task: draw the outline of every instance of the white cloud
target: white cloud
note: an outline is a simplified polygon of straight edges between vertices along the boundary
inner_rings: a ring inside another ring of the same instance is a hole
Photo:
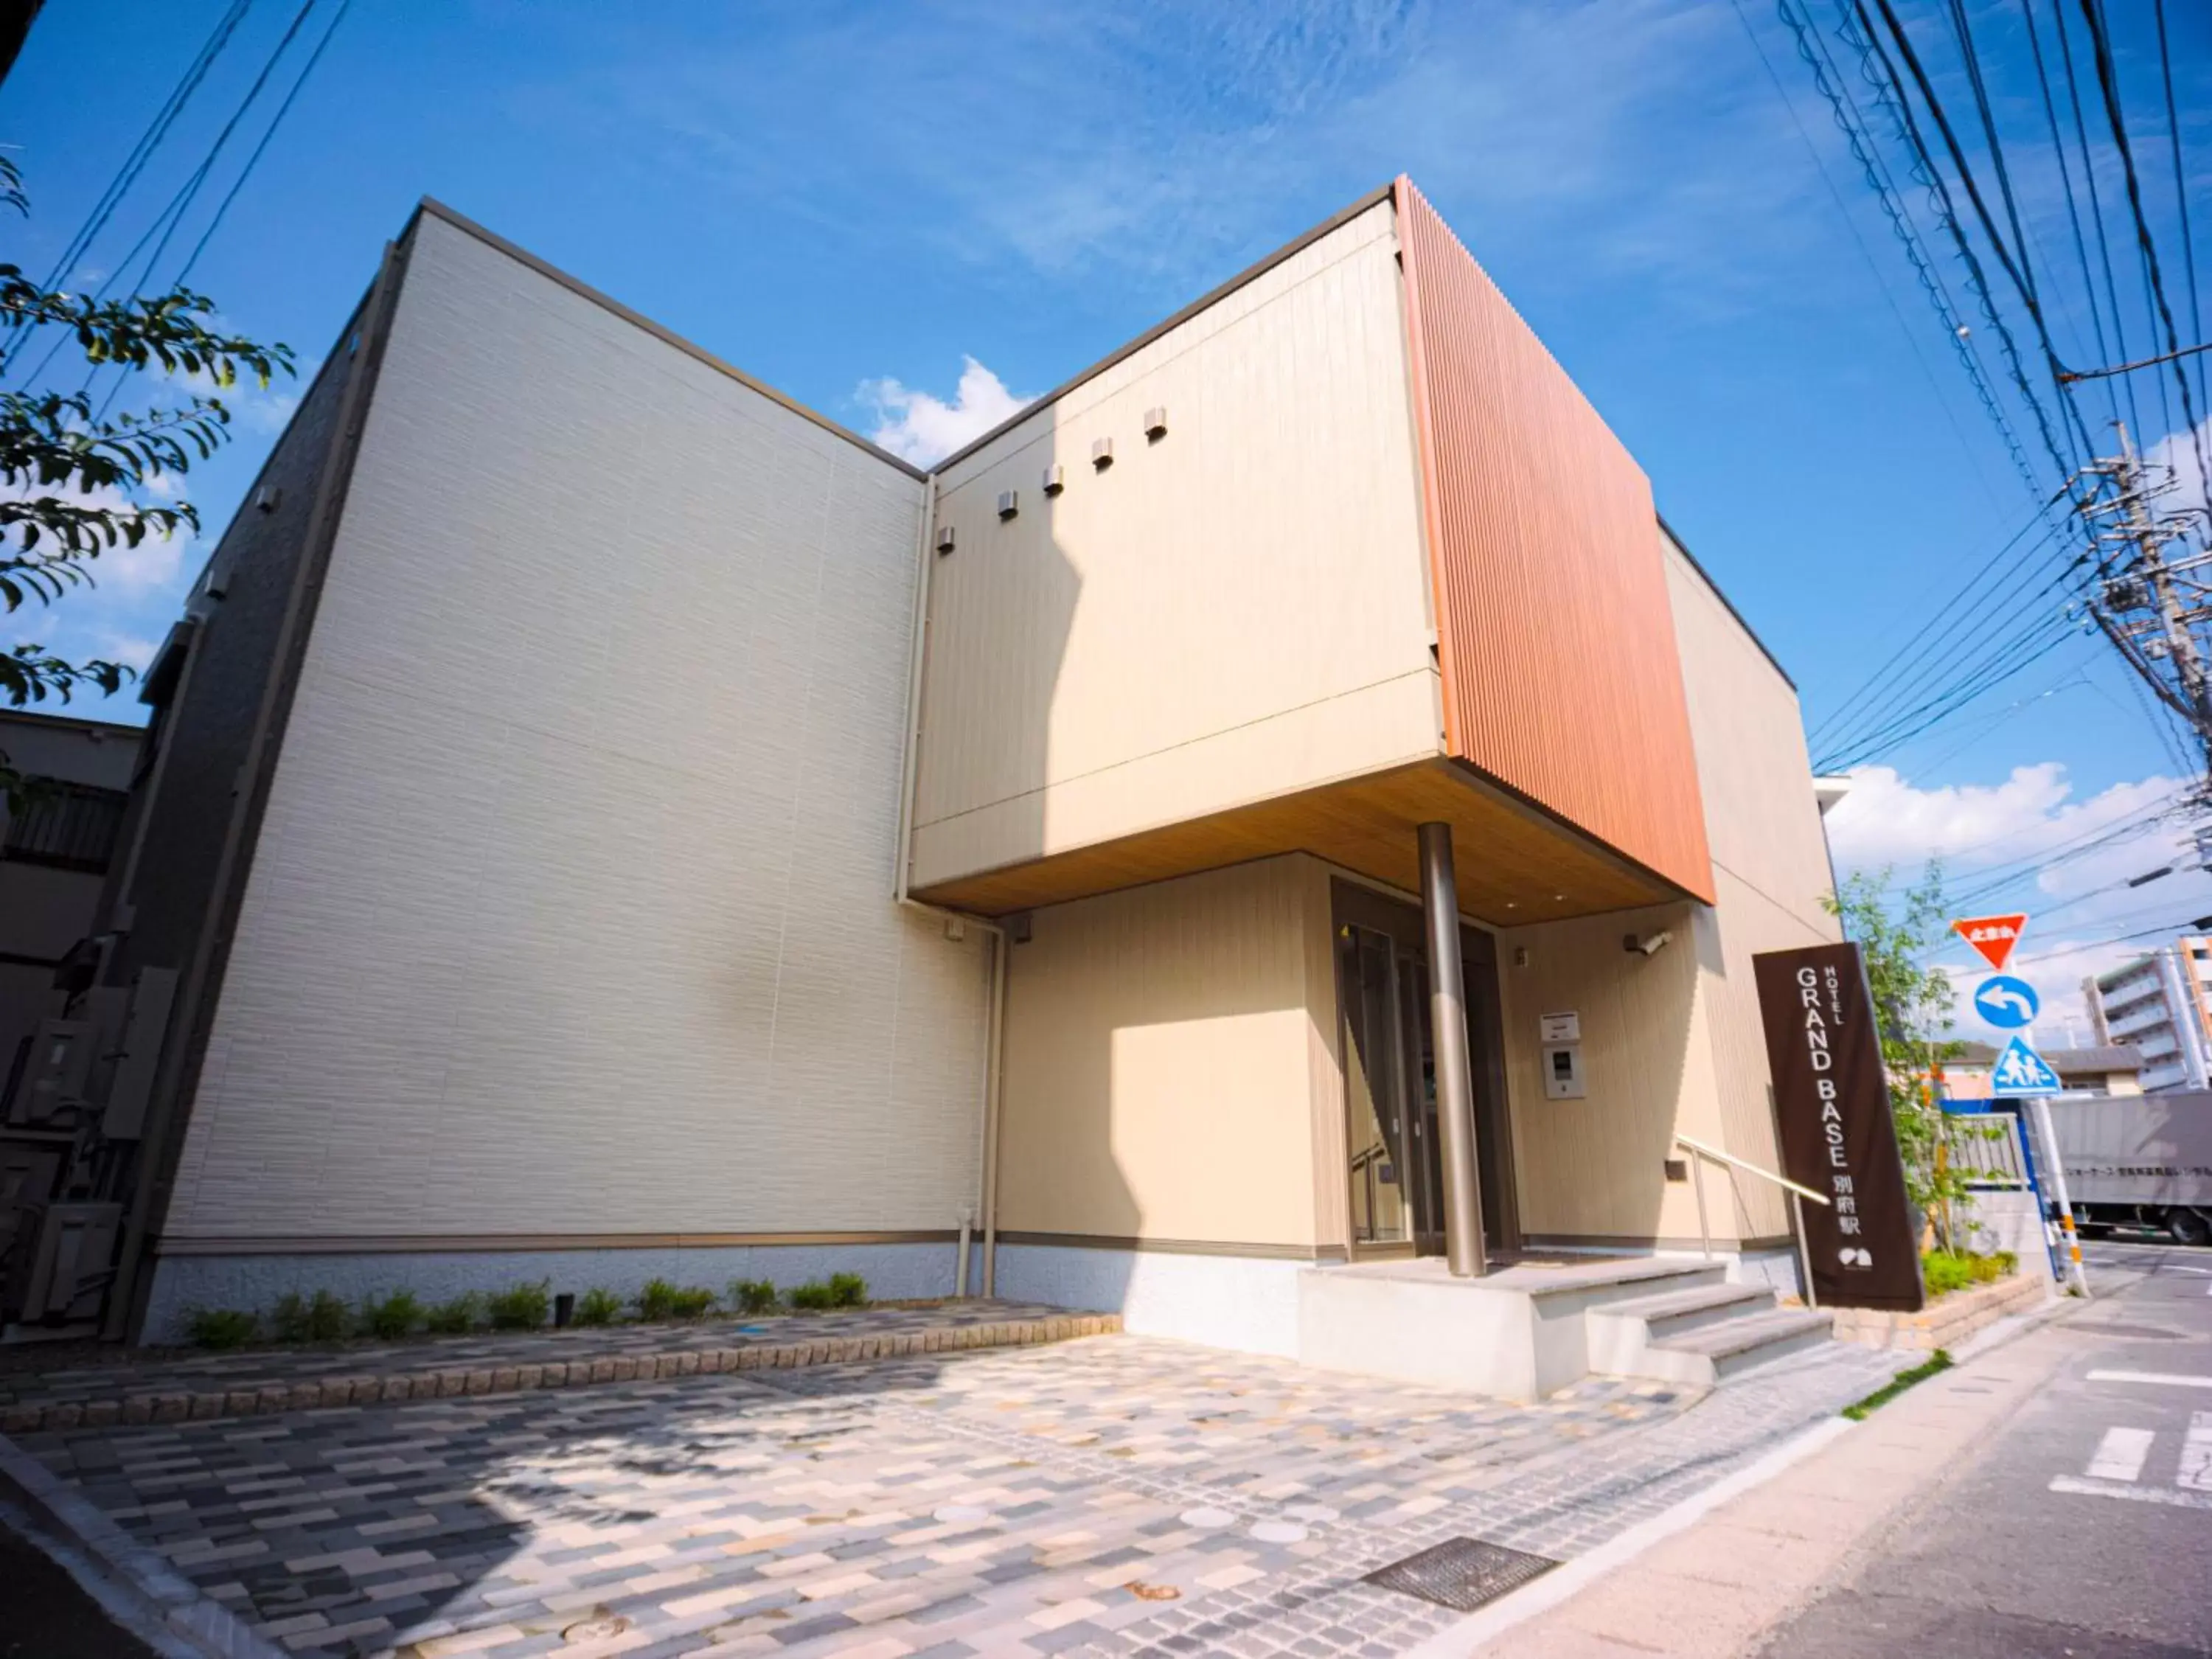
[[[2062,764],[2053,762],[2016,768],[2004,783],[1996,786],[1951,786],[1925,790],[1915,787],[1889,766],[1867,766],[1853,769],[1851,792],[1831,811],[1827,820],[1831,842],[1839,866],[1851,870],[1893,866],[1916,867],[1932,856],[1948,860],[1987,850],[2011,857],[2014,845],[2047,830],[2071,793]]]
[[[97,653],[100,658],[121,663],[142,673],[151,662],[159,647],[159,641],[112,629],[105,629],[96,633]]]
[[[954,397],[949,403],[930,393],[912,389],[890,376],[861,383],[857,395],[873,410],[878,421],[870,437],[878,446],[919,465],[928,466],[1004,422],[1024,407],[1026,400],[1010,392],[997,375],[972,356],[966,356]]]
[[[2209,459],[2212,459],[2212,415],[2208,415],[2191,434],[2186,428],[2168,434],[2149,446],[2142,459],[2154,473],[2169,473],[2172,488],[2160,496],[2157,506],[2161,516],[2177,516],[2204,508],[2206,492],[2203,472],[2197,459],[2199,443]]]
[[[1897,870],[1899,881],[1912,879],[1930,856],[1942,860],[1946,887],[1961,913],[2027,912],[2031,918],[2014,966],[2039,990],[2045,1011],[2038,1036],[2052,1046],[2090,1039],[2081,980],[2151,951],[2197,915],[2212,914],[2212,876],[2197,867],[2187,817],[2169,810],[2183,798],[2189,781],[2159,775],[2118,785],[2077,801],[2063,765],[2050,762],[2017,768],[2002,784],[1918,788],[1888,766],[1857,768],[1851,793],[1828,815],[1830,836],[1839,872]],[[1964,943],[1952,939],[1931,958],[1949,969],[1960,1002],[1959,1034],[1986,1042],[2003,1038],[1973,1016],[1966,997],[1986,969]],[[2129,882],[2163,867],[2172,872],[2133,887]],[[1976,895],[2008,875],[2013,884]]]
[[[98,586],[112,586],[136,592],[172,583],[198,538],[187,525],[171,535],[149,532],[136,548],[121,543],[80,562],[84,574]],[[128,510],[135,505],[124,492],[108,486],[88,490],[74,487],[23,483],[0,486],[0,496],[14,501],[50,496],[77,506],[107,510]],[[20,538],[10,537],[5,545],[10,552],[21,547]],[[167,490],[153,493],[171,499]]]

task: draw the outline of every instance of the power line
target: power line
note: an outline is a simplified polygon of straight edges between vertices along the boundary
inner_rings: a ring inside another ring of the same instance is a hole
[[[2197,283],[2185,179],[2166,21],[2165,0],[2154,0],[2154,15],[2185,278],[2188,293],[2193,338],[2206,341]],[[2200,471],[2200,479],[2207,491],[2207,506],[2212,507],[2212,477],[2204,476],[2205,458],[2201,437],[2192,427]],[[2208,395],[2204,362],[2200,356],[2197,363],[2198,395],[2212,407],[2212,395]]]
[[[270,124],[178,274],[175,283],[183,285],[220,227],[228,210],[249,179],[349,9],[352,0],[341,0],[337,11],[277,109]]]
[[[2047,369],[2055,375],[2059,365],[2030,276],[2026,274],[1996,224],[1948,117],[1889,0],[1873,0],[1941,137],[1984,235],[2022,301],[2044,349]],[[1944,206],[1944,221],[1968,266],[1971,279],[1990,323],[1996,327],[2020,389],[2033,408],[2045,443],[2063,476],[2070,476],[2076,464],[2071,454],[2076,432],[2069,431],[2065,453],[2051,432],[2049,417],[2028,379],[2008,328],[2002,323],[1969,239],[1950,209],[1948,191],[1911,114],[1910,101],[1886,52],[1875,42],[1875,50],[1897,92],[1909,142],[1936,187]],[[2076,429],[2084,452],[2092,447],[2071,398],[2061,383],[2058,400]],[[1861,18],[1872,34],[1864,0],[1856,0]],[[1993,164],[2002,174],[2001,155],[1992,155]],[[1961,43],[1972,60],[1971,39]],[[1969,75],[1978,93],[1977,69]]]
[[[122,163],[55,263],[41,286],[48,291],[56,290],[97,238],[193,95],[249,9],[252,0],[233,0]],[[10,362],[16,349],[36,325],[21,321],[8,331],[0,349],[0,365]],[[50,350],[31,378],[34,380],[54,354]]]
[[[2099,362],[2115,362],[2114,354],[2107,348],[2101,310],[2099,305],[2066,152],[2036,25],[2033,0],[2021,0],[2022,15],[2053,149],[2058,165],[2072,240],[2081,272]],[[2118,387],[2106,385],[2107,402],[2114,422],[2119,420]]]
[[[1846,203],[1743,7],[1743,0],[1732,0],[1733,8],[1761,64],[1778,95],[1863,262],[1869,270],[1915,361],[1983,488],[1996,503],[1995,493],[1982,473],[1980,462],[1920,345],[1917,334],[1908,323]],[[1778,0],[1778,10],[1795,30],[1797,26],[1790,15],[1789,0]],[[1815,63],[1816,76],[1822,72]],[[2033,489],[2033,473],[2027,475]]]
[[[233,112],[213,138],[206,154],[94,297],[103,297],[118,281],[127,279],[128,270],[149,240],[155,241],[135,287],[149,288],[155,268],[232,137],[268,83],[276,66],[301,29],[318,0],[305,0]],[[95,418],[104,417],[119,389],[130,379],[128,369],[118,368],[117,377],[96,412]],[[94,363],[88,372],[84,384],[88,390],[101,367]]]
[[[1851,694],[1813,727],[1810,736],[1816,742],[1837,728],[1839,723],[1859,712],[1863,700],[1893,684],[1893,670],[1935,632],[1969,604],[1972,595],[2002,559],[2039,521],[2033,519],[2021,526],[1951,597],[1929,612],[1918,629],[1883,660]],[[2056,533],[2048,528],[1996,580],[2010,580],[2020,567],[2040,553]]]
[[[2037,617],[2054,592],[2063,586],[2089,556],[2082,553],[2072,558],[2040,586],[2024,594],[2000,615],[1974,623],[1976,643],[1962,653],[1927,654],[1923,671],[1891,680],[1884,695],[1824,738],[1820,770],[1857,763],[1871,757],[1863,751],[1894,734],[1899,727],[1972,685],[1984,690],[1998,681],[1981,682],[1991,670],[2006,669],[1997,678],[2005,678],[2072,629],[2072,619],[2062,611]]]
[[[2016,645],[1985,661],[1972,677],[1940,692],[1921,704],[1896,716],[1890,725],[1860,740],[1847,754],[1824,763],[1820,770],[1844,769],[1869,762],[1931,728],[1954,713],[2020,674],[2067,643],[2075,634],[2069,620],[2061,617],[2055,624],[2033,634]]]
[[[2179,352],[2181,343],[2165,289],[2155,242],[2149,226],[2121,105],[2108,38],[2096,0],[2080,0],[2089,29],[2095,72],[2122,166],[2131,216],[2136,228],[2138,248],[2160,320],[2163,323],[2169,352]],[[2203,436],[2197,427],[2188,375],[2182,363],[2172,365],[2185,422],[2189,427],[2208,508],[2212,508],[2212,471],[2207,470]]]
[[[1864,118],[1850,93],[1847,82],[1808,14],[1802,19],[1790,0],[1777,0],[1778,15],[1791,31],[1798,55],[1813,71],[1816,88],[1826,100],[1884,215],[1905,252],[1923,290],[1944,326],[1982,405],[1997,428],[2008,453],[2032,495],[2041,495],[2042,486],[2002,407],[1990,386],[1973,342],[1940,274],[1928,257],[1893,180],[1866,130]],[[1848,16],[1849,0],[1838,0]]]
[[[1960,903],[1975,903],[2028,879],[2104,851],[2115,845],[2153,834],[2189,808],[2185,792],[2178,789],[2116,820],[2093,827],[2049,848],[1976,872],[1955,898]]]
[[[2042,689],[1978,720],[1959,742],[1923,764],[1920,769],[1928,772],[1935,771],[2033,706],[2078,684],[2087,687],[2092,684],[2085,669],[2076,666],[2064,671],[2058,678]],[[1889,746],[1892,753],[1906,745],[1908,738]]]
[[[2114,332],[2113,351],[2123,359],[2128,356],[2124,323],[2111,259],[2109,240],[2101,210],[2101,198],[2087,137],[2063,0],[2052,0],[2053,14],[2085,185]],[[2123,383],[2130,422],[2137,430],[2143,429],[2132,380]]]

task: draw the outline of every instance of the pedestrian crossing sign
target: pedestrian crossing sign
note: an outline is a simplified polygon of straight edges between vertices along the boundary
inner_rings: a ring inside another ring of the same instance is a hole
[[[1992,1092],[1998,1097],[2031,1097],[2061,1093],[2063,1085],[2056,1072],[2021,1037],[2014,1036],[1998,1057],[1991,1071]]]

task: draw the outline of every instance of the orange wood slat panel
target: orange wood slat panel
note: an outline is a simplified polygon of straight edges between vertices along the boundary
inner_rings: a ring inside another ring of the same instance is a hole
[[[1449,750],[1703,901],[1713,899],[1711,863],[1656,513],[1648,479],[1589,404],[1419,192],[1402,177],[1396,185]]]

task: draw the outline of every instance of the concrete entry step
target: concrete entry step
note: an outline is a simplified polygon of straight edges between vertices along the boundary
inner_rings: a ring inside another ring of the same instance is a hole
[[[1298,1359],[1311,1365],[1528,1401],[1538,1400],[1598,1371],[1636,1376],[1643,1372],[1593,1360],[1591,1336],[1595,1315],[1620,1304],[1698,1292],[1735,1293],[1725,1283],[1725,1264],[1693,1259],[1626,1258],[1516,1262],[1477,1278],[1453,1279],[1440,1259],[1431,1257],[1306,1269],[1299,1274],[1300,1316]],[[1645,1342],[1644,1321],[1635,1319],[1630,1351],[1639,1355]]]
[[[1674,1335],[1739,1317],[1747,1313],[1771,1311],[1775,1305],[1773,1292],[1765,1285],[1722,1283],[1698,1285],[1691,1289],[1609,1304],[1593,1311],[1592,1317],[1631,1318],[1642,1321],[1652,1340],[1662,1340]]]
[[[1713,1367],[1715,1380],[1832,1339],[1832,1316],[1814,1310],[1778,1308],[1770,1312],[1726,1322],[1687,1333],[1656,1345],[1660,1351],[1703,1358]]]

